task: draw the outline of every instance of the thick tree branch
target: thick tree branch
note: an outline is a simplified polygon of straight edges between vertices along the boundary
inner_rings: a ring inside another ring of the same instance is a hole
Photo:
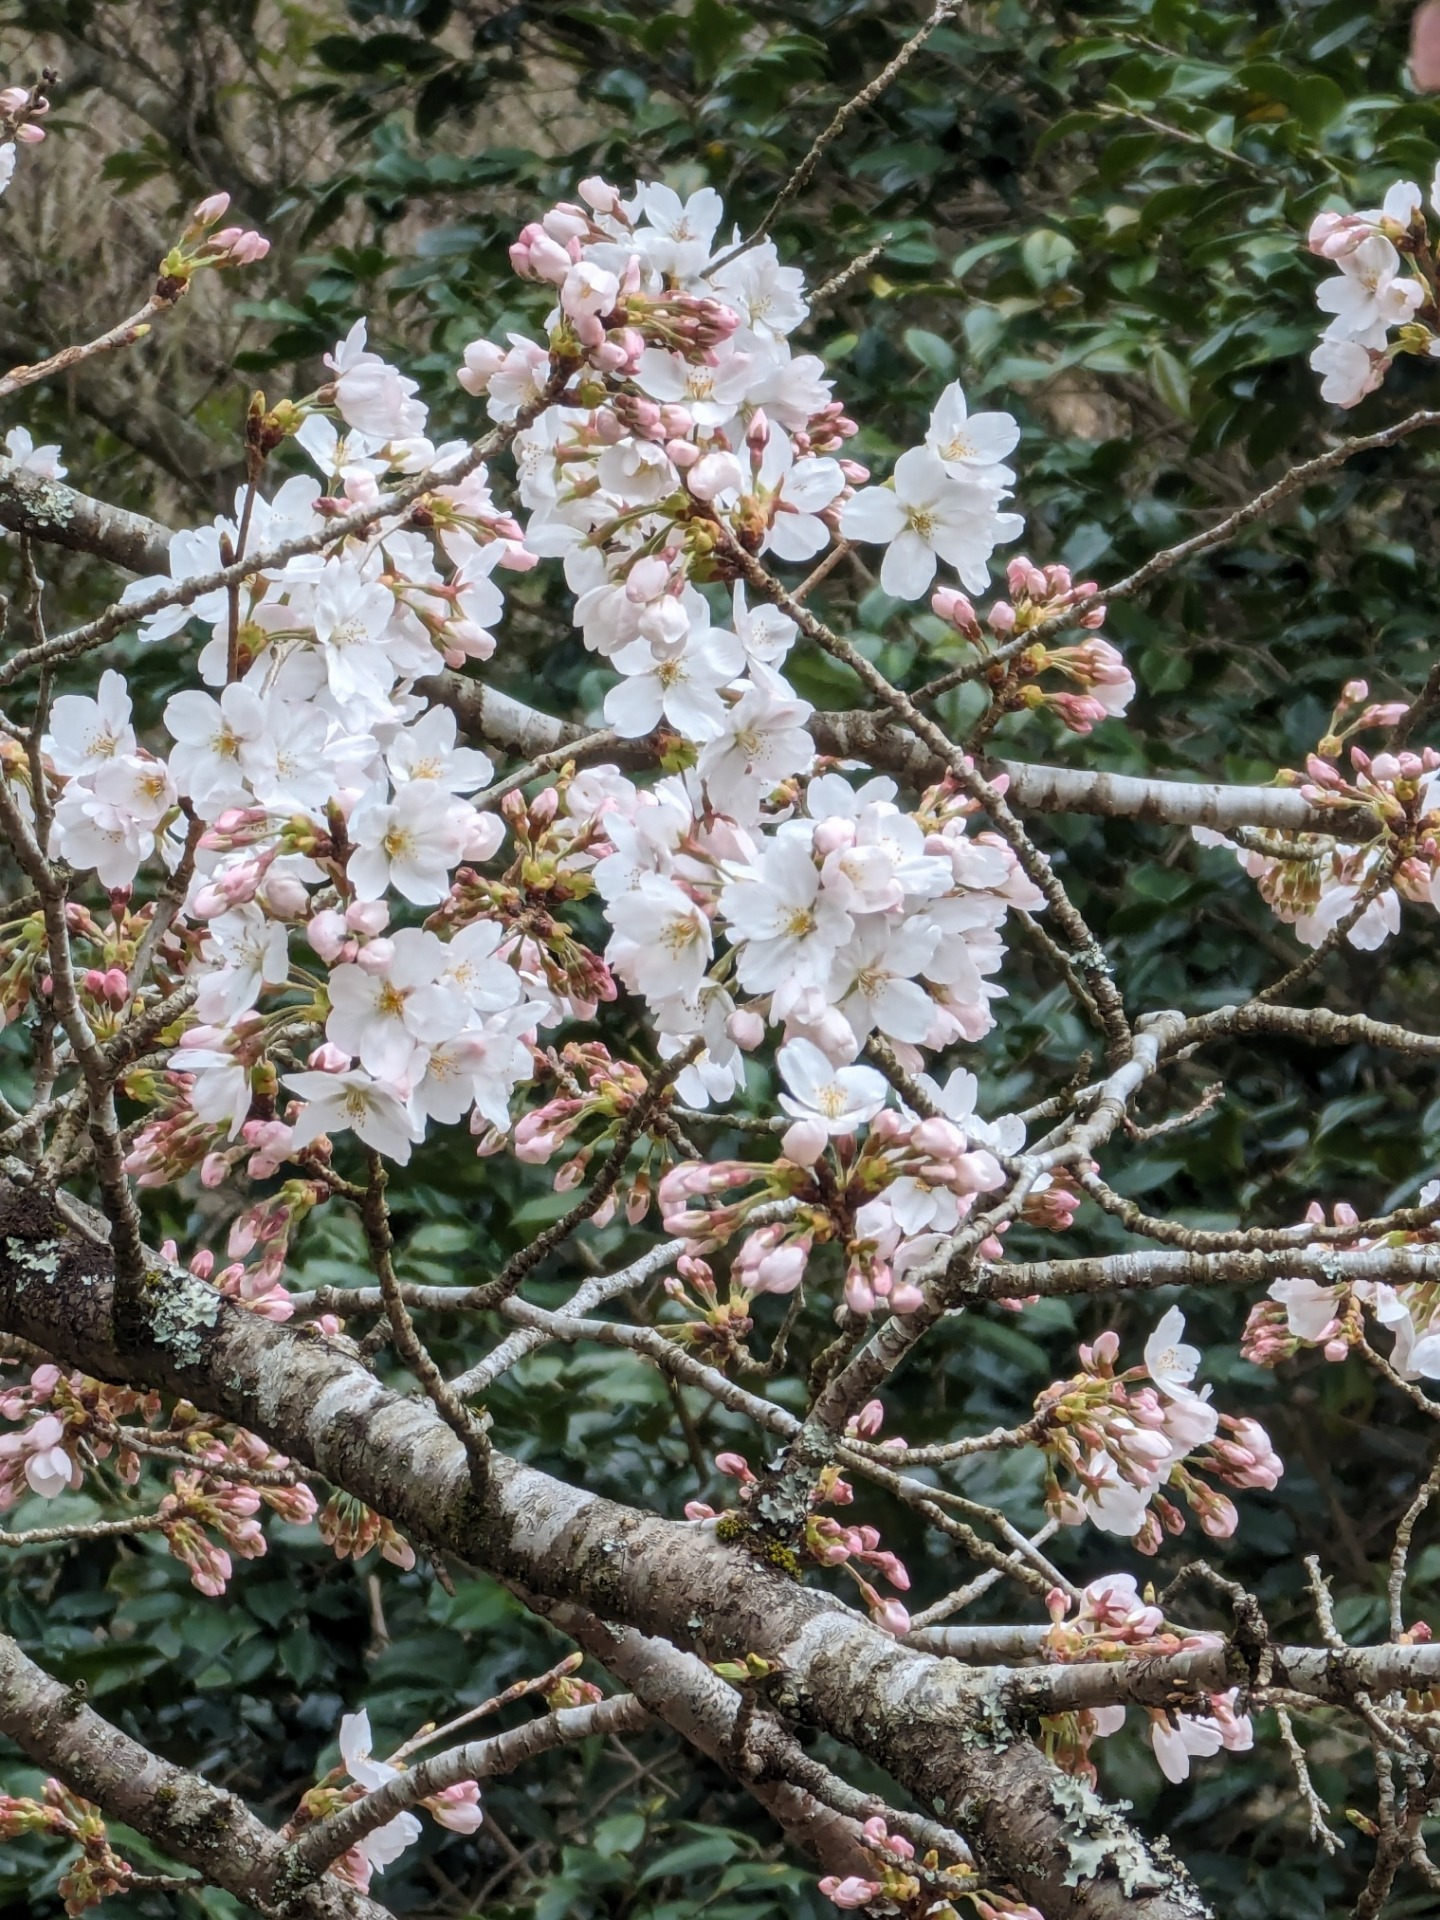
[[[1225,785],[1173,779],[1155,779],[1005,760],[987,760],[981,764],[994,781],[1005,781],[1006,798],[1022,812],[1069,812],[1179,826],[1206,825],[1223,832],[1248,824],[1273,830],[1335,834],[1357,841],[1374,837],[1378,826],[1372,814],[1358,808],[1336,809],[1313,806],[1297,788]],[[464,732],[495,746],[529,757],[557,755],[572,747],[579,765],[601,759],[633,770],[656,765],[658,754],[652,739],[618,740],[548,715],[467,675],[447,670],[417,683],[422,695],[453,710]],[[887,713],[858,710],[813,713],[808,725],[818,752],[836,758],[856,758],[913,785],[930,785],[944,776],[948,762]]]
[[[1364,1279],[1396,1285],[1440,1280],[1440,1247],[1403,1247],[1360,1250],[1312,1248],[1242,1250],[1213,1253],[1159,1250],[1078,1259],[989,1265],[979,1268],[960,1288],[966,1298],[990,1299],[1142,1291],[1171,1286],[1256,1287],[1282,1277],[1306,1277],[1330,1285]]]
[[[15,1641],[0,1635],[0,1731],[38,1765],[54,1772],[75,1792],[98,1806],[107,1818],[129,1826],[204,1879],[262,1912],[273,1912],[287,1853],[286,1843],[248,1811],[241,1799],[154,1755],[83,1703],[83,1695],[60,1682],[29,1660]],[[307,1920],[388,1920],[387,1909],[328,1876],[300,1892],[287,1912]]]
[[[93,1375],[172,1391],[249,1430],[371,1505],[409,1533],[539,1594],[570,1601],[719,1659],[756,1652],[784,1669],[796,1713],[873,1758],[922,1803],[974,1835],[977,1848],[1053,1920],[1198,1920],[1205,1910],[1189,1878],[1162,1842],[1149,1847],[1120,1815],[1054,1766],[994,1713],[975,1674],[901,1646],[870,1624],[698,1526],[673,1523],[591,1495],[496,1453],[483,1491],[473,1487],[463,1448],[427,1403],[392,1395],[350,1353],[309,1329],[276,1326],[173,1267],[151,1269],[142,1320],[117,1320],[110,1254],[68,1227],[43,1196],[15,1190],[0,1197],[0,1325]]]
[[[1007,1705],[1045,1715],[1112,1704],[1168,1705],[1179,1695],[1220,1693],[1251,1679],[1244,1658],[1233,1647],[1222,1645],[1163,1655],[1052,1664],[1032,1668],[996,1666],[990,1678]],[[1428,1691],[1440,1682],[1440,1644],[1386,1644],[1340,1649],[1281,1646],[1269,1649],[1271,1685],[1342,1705],[1361,1692]],[[1008,1643],[1015,1649],[1007,1658],[1038,1654],[1048,1629],[961,1629],[941,1627],[914,1632],[906,1642],[930,1652],[974,1661]]]
[[[170,530],[143,515],[106,504],[59,481],[47,479],[8,459],[0,459],[0,525],[49,544],[89,553],[136,574],[163,573],[168,567]]]

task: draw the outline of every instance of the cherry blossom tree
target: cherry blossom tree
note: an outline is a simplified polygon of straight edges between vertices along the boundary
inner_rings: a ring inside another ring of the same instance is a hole
[[[510,259],[553,303],[542,336],[471,342],[454,377],[474,409],[472,437],[432,443],[418,382],[373,351],[358,316],[311,393],[251,402],[234,514],[171,530],[66,487],[62,451],[13,428],[29,631],[0,660],[0,823],[14,879],[0,936],[0,1013],[22,1050],[29,1095],[0,1109],[1,1505],[88,1486],[118,1504],[113,1516],[3,1536],[8,1546],[154,1532],[212,1600],[276,1529],[317,1520],[338,1553],[482,1567],[575,1645],[556,1666],[378,1756],[363,1710],[336,1728],[341,1761],[277,1824],[141,1745],[0,1637],[0,1731],[55,1777],[43,1795],[0,1798],[0,1829],[70,1848],[69,1910],[130,1890],[214,1886],[267,1913],[381,1915],[385,1874],[432,1822],[464,1834],[483,1823],[485,1782],[593,1735],[667,1726],[752,1793],[834,1906],[895,1915],[1191,1920],[1207,1910],[1181,1859],[1100,1788],[1105,1740],[1134,1712],[1165,1780],[1264,1738],[1283,1747],[1315,1845],[1340,1845],[1291,1717],[1323,1702],[1377,1758],[1368,1914],[1403,1870],[1440,1882],[1427,1850],[1440,1657],[1405,1605],[1410,1539],[1440,1479],[1421,1479],[1394,1542],[1386,1640],[1347,1645],[1316,1562],[1313,1645],[1281,1641],[1255,1597],[1204,1558],[1285,1469],[1259,1420],[1235,1410],[1163,1288],[1246,1289],[1246,1359],[1352,1358],[1431,1415],[1440,1362],[1439,1182],[1372,1219],[1327,1193],[1296,1223],[1188,1227],[1123,1195],[1126,1140],[1188,1125],[1214,1103],[1188,1076],[1205,1049],[1262,1035],[1436,1057],[1436,1035],[1303,1003],[1340,944],[1368,951],[1440,903],[1440,753],[1425,745],[1440,669],[1405,702],[1348,681],[1304,765],[1259,786],[1140,779],[986,755],[998,718],[1044,714],[1081,743],[1136,689],[1106,614],[1349,460],[1440,424],[1431,408],[1335,444],[1217,522],[1105,586],[1026,559],[1016,422],[938,383],[925,440],[872,473],[830,369],[791,340],[825,296],[762,230],[729,236],[719,194],[592,176],[520,229]],[[1145,1007],[1046,838],[1045,814],[1162,822],[1234,853],[1304,952],[1244,1005]],[[714,1457],[725,1499],[630,1508],[540,1470],[485,1406],[494,1384],[548,1344],[623,1347],[690,1399],[728,1411],[751,1437]],[[1433,224],[1440,192],[1403,180],[1371,211],[1334,206],[1312,225],[1325,397],[1354,406],[1405,356],[1440,358]],[[981,1311],[1084,1295],[1131,1306],[1013,1426],[916,1447],[899,1435],[906,1372]],[[482,1186],[497,1157],[548,1170],[565,1209],[478,1287],[402,1280],[392,1196],[458,1136]],[[1020,1113],[981,1090],[1016,939],[1033,941],[1095,1035],[1089,1067]],[[588,725],[493,687],[515,583],[552,569],[606,689]],[[199,204],[134,317],[0,381],[8,399],[165,321],[202,271],[239,275],[267,249],[216,194]],[[824,612],[826,581],[855,556],[897,610],[924,601],[958,664],[934,679],[889,670]],[[883,1526],[843,1516],[860,1491],[870,1511],[918,1515],[973,1571],[923,1610]],[[37,568],[50,539],[136,575],[101,613],[67,626]],[[358,1222],[370,1268],[347,1287],[295,1288],[290,1260],[316,1215]],[[1011,1455],[1034,1464],[1048,1517],[1037,1532],[965,1491],[965,1463]],[[114,659],[119,640],[173,650],[184,682],[151,724]],[[144,1195],[189,1184],[215,1199],[191,1245],[152,1244]],[[46,132],[41,89],[0,92],[0,188]],[[1127,1253],[1049,1251],[1086,1204],[1138,1238]],[[796,691],[792,663],[811,654],[844,671],[856,704],[824,711]],[[647,1244],[638,1259],[586,1271],[589,1237],[622,1216]],[[1077,1583],[1057,1543],[1085,1534],[1126,1567]],[[500,1733],[443,1744],[487,1712],[537,1697],[545,1710]],[[955,684],[983,689],[985,713],[964,736],[934,717]],[[829,1334],[803,1365],[788,1346],[804,1303],[821,1303]],[[140,1873],[109,1831],[123,1823],[165,1854],[174,1873]],[[1005,1583],[1015,1621],[971,1628],[956,1616]],[[1158,1593],[1144,1563],[1181,1535],[1194,1550]],[[117,1503],[156,1464],[169,1484],[151,1513]],[[430,1326],[463,1325],[467,1365],[440,1366]],[[529,1297],[542,1265],[570,1289],[559,1306]],[[819,136],[832,144],[893,62]],[[399,1391],[375,1374],[382,1347],[408,1378]]]

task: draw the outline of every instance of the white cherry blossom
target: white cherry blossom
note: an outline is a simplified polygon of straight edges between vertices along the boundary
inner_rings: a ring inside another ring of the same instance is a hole
[[[952,478],[981,480],[998,488],[1013,485],[1015,474],[1002,464],[1019,443],[1020,429],[1011,414],[996,411],[969,414],[963,388],[953,382],[943,390],[932,413],[925,441]]]
[[[94,772],[113,758],[134,753],[137,739],[131,722],[132,708],[125,678],[112,668],[101,674],[96,696],[65,694],[55,699],[50,713],[50,730],[43,744],[57,772],[69,776]]]
[[[1017,537],[1023,524],[1018,515],[998,511],[993,492],[975,481],[956,481],[939,458],[928,446],[907,450],[896,464],[892,487],[867,487],[851,499],[841,511],[841,532],[848,538],[887,546],[880,577],[883,590],[901,600],[916,600],[928,590],[934,577],[937,557],[954,566],[964,584],[973,591],[983,591],[989,582],[988,562],[996,545]]]
[[[321,1136],[353,1131],[363,1143],[400,1165],[408,1164],[413,1144],[423,1137],[423,1125],[416,1124],[404,1099],[392,1088],[385,1086],[360,1067],[337,1073],[307,1070],[283,1076],[282,1084],[304,1102],[294,1128],[294,1145],[298,1150]]]
[[[816,1122],[831,1136],[849,1135],[879,1112],[888,1095],[888,1085],[878,1070],[865,1066],[836,1067],[811,1041],[798,1038],[785,1043],[775,1057],[787,1090],[778,1097],[785,1111],[801,1121]]]
[[[612,655],[612,665],[627,678],[608,692],[604,705],[605,720],[623,737],[637,738],[649,733],[664,719],[689,741],[702,742],[715,739],[725,730],[726,709],[718,691],[732,682],[744,666],[744,650],[735,634],[712,627],[678,654],[657,660],[648,640],[639,638]]]
[[[610,918],[615,931],[607,950],[607,961],[638,991],[651,998],[695,993],[710,961],[713,945],[710,923],[703,909],[678,886],[657,874],[642,874],[631,888],[618,895],[611,905]]]
[[[380,788],[371,791],[356,808],[349,821],[349,836],[355,849],[348,869],[361,900],[380,900],[391,886],[414,905],[436,905],[446,896],[451,872],[465,852],[465,814],[457,816],[450,794],[429,780],[411,780],[402,785],[391,801]]]

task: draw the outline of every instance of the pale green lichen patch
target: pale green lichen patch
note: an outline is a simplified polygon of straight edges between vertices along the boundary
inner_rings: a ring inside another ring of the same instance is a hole
[[[63,1252],[62,1243],[54,1240],[33,1240],[7,1235],[4,1244],[7,1258],[16,1271],[15,1292],[24,1292],[30,1278],[53,1284],[59,1274]]]
[[[1107,1807],[1081,1780],[1058,1774],[1051,1784],[1051,1797],[1066,1822],[1066,1847],[1071,1863],[1063,1877],[1066,1886],[1076,1887],[1109,1874],[1117,1880],[1128,1897],[1165,1890],[1184,1891],[1173,1886],[1172,1877],[1158,1868],[1138,1835],[1128,1825],[1121,1810],[1127,1803]]]
[[[182,1366],[196,1366],[203,1359],[205,1345],[204,1334],[215,1327],[220,1316],[222,1295],[191,1276],[163,1270],[153,1270],[150,1276],[150,1323],[154,1340]]]

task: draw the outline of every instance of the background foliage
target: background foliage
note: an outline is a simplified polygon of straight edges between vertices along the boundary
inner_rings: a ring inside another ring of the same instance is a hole
[[[424,382],[438,431],[474,432],[478,413],[450,380],[466,340],[535,324],[546,298],[510,278],[505,248],[521,223],[589,171],[717,186],[749,229],[837,103],[886,60],[919,16],[889,0],[693,0],[675,6],[382,0],[273,5],[241,0],[3,0],[0,31],[8,80],[56,67],[54,137],[5,202],[7,290],[0,354],[19,361],[131,309],[180,210],[217,186],[277,243],[238,308],[204,297],[130,361],[90,366],[25,413],[37,437],[61,439],[76,483],[184,522],[225,503],[248,386],[304,393],[355,314]],[[1403,66],[1409,6],[1353,0],[1120,0],[1064,6],[971,3],[827,158],[776,234],[817,285],[882,241],[876,263],[816,316],[804,346],[825,355],[882,471],[950,377],[1021,416],[1026,550],[1107,580],[1208,522],[1348,423],[1319,401],[1308,367],[1317,267],[1299,241],[1318,206],[1371,204],[1398,174],[1428,183],[1440,150],[1440,105],[1410,93]],[[243,1565],[225,1602],[203,1601],[153,1542],[13,1555],[0,1570],[0,1615],[31,1651],[165,1753],[237,1788],[277,1820],[333,1754],[340,1712],[367,1701],[384,1745],[554,1659],[560,1645],[490,1582],[336,1562],[313,1536],[276,1526],[268,1559]],[[1344,680],[1363,672],[1379,698],[1418,686],[1433,656],[1435,449],[1418,437],[1343,474],[1110,621],[1142,687],[1132,726],[1110,723],[1086,742],[1006,721],[995,745],[1031,757],[1259,780],[1304,757]],[[543,1762],[487,1796],[491,1819],[472,1841],[434,1831],[381,1886],[397,1912],[543,1920],[828,1913],[724,1775],[651,1740]],[[1198,1224],[1294,1220],[1313,1194],[1379,1211],[1433,1175],[1440,1109],[1426,1068],[1367,1055],[1309,1056],[1257,1041],[1231,1063],[1224,1103],[1191,1130],[1128,1147],[1110,1177],[1149,1208]],[[1427,1437],[1359,1368],[1309,1361],[1265,1376],[1235,1357],[1244,1301],[1185,1298],[1225,1401],[1260,1412],[1288,1465],[1276,1495],[1247,1497],[1224,1567],[1261,1595],[1277,1628],[1310,1638],[1300,1559],[1318,1550],[1335,1573],[1342,1629],[1383,1632],[1383,1562]],[[1295,957],[1232,863],[1172,832],[1067,820],[1043,825],[1079,903],[1107,938],[1134,1008],[1240,1000]],[[536,1355],[492,1399],[500,1441],[565,1476],[668,1512],[717,1490],[709,1456],[754,1437],[727,1414],[686,1407],[629,1355],[586,1351]],[[1369,1857],[1360,1838],[1334,1863],[1312,1851],[1274,1752],[1224,1757],[1173,1790],[1130,1735],[1104,1743],[1103,1780],[1174,1837],[1227,1917],[1302,1920],[1344,1910]],[[956,1321],[895,1410],[913,1442],[1014,1421],[1106,1317],[1102,1307],[1055,1302]],[[408,1239],[402,1278],[481,1279],[561,1207],[541,1176],[503,1159],[476,1162],[463,1136],[395,1196]],[[1088,1039],[1049,972],[1017,953],[987,1062],[985,1112],[1028,1103],[1071,1075]],[[518,583],[496,680],[552,710],[593,711],[604,684],[569,632],[549,569]],[[1326,969],[1328,1004],[1426,1024],[1437,978],[1428,926],[1412,914],[1399,941]],[[946,657],[937,622],[898,610],[855,562],[828,583],[829,607],[891,673],[923,677]],[[887,1511],[886,1540],[910,1561],[921,1605],[966,1577],[952,1550]],[[1331,1805],[1368,1804],[1347,1741],[1318,1717],[1301,1730]],[[982,1455],[964,1488],[1038,1521],[1035,1461]],[[354,1280],[361,1263],[351,1234],[322,1217],[303,1240],[299,1285]],[[17,1846],[0,1861],[0,1899],[49,1920],[55,1860]],[[151,1197],[155,1233],[215,1231],[214,1197],[186,1190]],[[1373,426],[1416,403],[1429,369],[1404,360],[1353,421]],[[796,682],[819,705],[854,703],[842,668],[795,657]],[[1091,1533],[1058,1549],[1080,1578],[1139,1562]],[[109,596],[101,570],[45,556],[75,609]],[[1418,1607],[1440,1607],[1440,1543],[1412,1562]],[[1123,1247],[1124,1235],[1086,1208],[1072,1250]],[[156,701],[170,691],[173,662],[148,653],[133,668]],[[1132,1350],[1159,1309],[1150,1300],[1120,1312]],[[608,1266],[629,1244],[616,1226],[586,1242]],[[824,1344],[824,1309],[812,1306],[798,1350]]]

